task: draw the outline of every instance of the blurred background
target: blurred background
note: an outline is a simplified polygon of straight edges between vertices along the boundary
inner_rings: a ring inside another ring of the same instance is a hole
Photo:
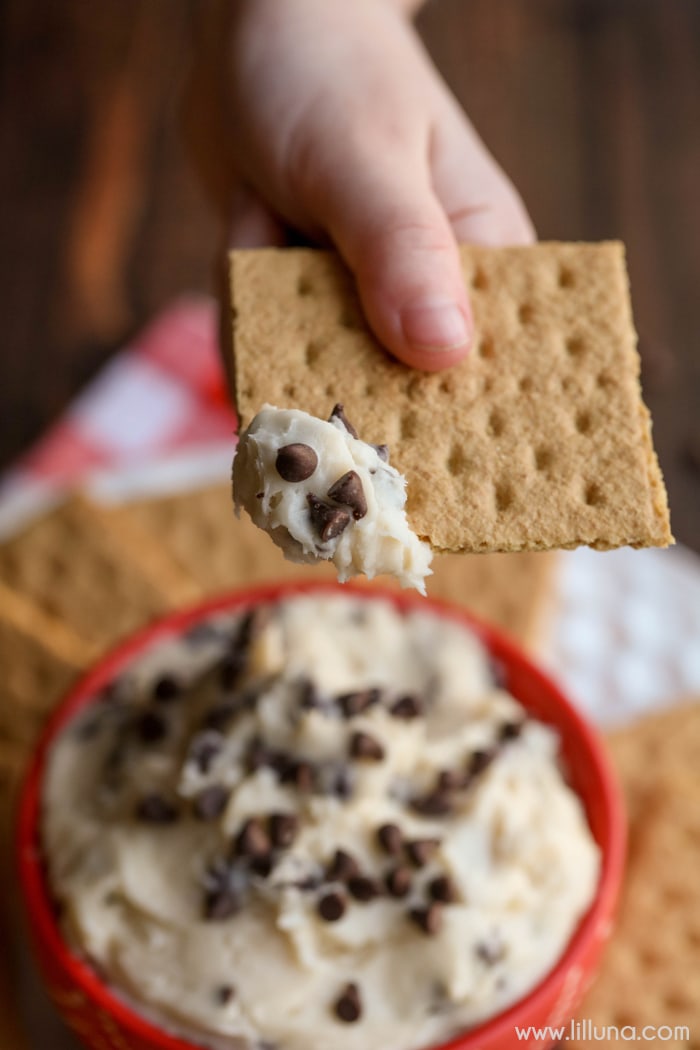
[[[226,132],[221,63],[222,21],[226,5],[214,0],[159,0],[88,3],[83,0],[5,0],[2,9],[0,299],[5,344],[0,360],[0,467],[6,466],[51,422],[102,363],[160,308],[181,291],[214,290],[215,259],[222,246],[234,145]],[[623,239],[627,246],[646,397],[653,414],[655,439],[668,487],[676,538],[700,551],[700,290],[700,3],[686,0],[432,0],[419,15],[419,30],[436,62],[487,143],[521,191],[542,239]]]

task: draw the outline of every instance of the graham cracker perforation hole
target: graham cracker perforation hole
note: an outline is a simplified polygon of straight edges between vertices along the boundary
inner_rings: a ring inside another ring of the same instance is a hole
[[[590,413],[585,410],[581,410],[576,413],[575,422],[576,430],[581,434],[586,434],[590,431],[592,424]]]
[[[529,376],[524,376],[519,380],[518,387],[520,392],[524,393],[528,393],[532,391],[533,387],[533,379]]]
[[[526,325],[531,323],[534,317],[534,307],[528,302],[521,304],[518,310],[518,318],[521,324]]]
[[[575,277],[573,272],[569,267],[562,265],[559,270],[558,277],[558,284],[560,288],[570,288],[574,286],[575,282]]]
[[[291,383],[286,383],[283,388],[283,392],[285,396],[292,399],[296,398],[297,394],[297,390],[296,385]]]
[[[364,393],[365,397],[370,398],[374,397],[376,392],[374,385],[368,382],[365,387]]]
[[[424,379],[420,375],[415,375],[408,379],[405,388],[405,392],[409,399],[415,400],[421,397]]]
[[[448,375],[440,380],[439,386],[439,390],[442,394],[451,395],[455,393],[456,387],[455,380],[453,375]]]
[[[323,351],[322,345],[317,340],[312,340],[306,345],[305,356],[305,361],[308,366],[312,367],[319,359]]]
[[[604,497],[600,486],[595,482],[591,482],[586,485],[584,493],[584,498],[586,505],[594,507],[603,505],[604,501]]]
[[[313,285],[307,276],[302,276],[298,279],[297,286],[297,294],[301,297],[307,297],[313,293]]]
[[[341,313],[338,322],[341,327],[350,330],[363,330],[365,326],[359,311],[352,308],[353,307],[346,306]]]
[[[577,335],[572,335],[565,342],[566,350],[570,357],[578,360],[585,351],[585,343],[582,337]]]
[[[473,289],[478,290],[486,290],[489,286],[489,281],[484,271],[478,266],[474,273],[471,284]]]
[[[514,500],[514,491],[511,485],[508,481],[502,481],[497,484],[495,490],[495,497],[496,509],[501,513],[510,509]]]
[[[694,1005],[693,999],[679,987],[674,989],[669,989],[663,996],[663,1005],[671,1011],[677,1011],[684,1012],[691,1009]]]
[[[335,402],[337,400],[336,389],[334,384],[327,384],[324,390],[324,395],[328,398]]]
[[[483,393],[486,394],[490,393],[493,388],[493,381],[492,377],[486,376],[483,381],[482,390]]]
[[[616,380],[608,371],[603,371],[596,377],[596,384],[599,389],[613,389],[617,384]]]
[[[419,422],[417,413],[413,412],[407,412],[402,415],[400,422],[400,435],[402,440],[411,439],[417,435],[419,428]]]
[[[491,436],[497,437],[501,435],[505,428],[505,419],[499,410],[495,409],[490,414],[487,426],[488,431]]]
[[[456,443],[452,445],[447,461],[447,468],[449,473],[454,476],[458,476],[462,475],[468,462],[467,457],[462,446]]]
[[[242,391],[242,395],[244,398],[251,399],[253,396],[253,389],[250,387],[245,387]]]
[[[574,390],[576,385],[574,379],[570,376],[564,376],[561,380],[561,388],[564,393],[569,394]]]
[[[489,335],[485,335],[481,339],[478,346],[478,355],[483,359],[492,359],[495,355],[495,346],[493,338]]]
[[[554,455],[553,450],[546,446],[542,446],[535,450],[535,466],[538,471],[546,471],[551,467],[554,461]]]
[[[689,944],[694,947],[700,948],[700,928],[688,927],[686,930],[686,938]]]

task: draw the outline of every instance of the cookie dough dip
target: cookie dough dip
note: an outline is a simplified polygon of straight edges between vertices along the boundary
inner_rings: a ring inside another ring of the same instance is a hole
[[[50,755],[43,798],[42,838],[51,886],[66,938],[118,992],[162,1025],[204,1046],[243,1050],[411,1050],[431,1046],[499,1012],[536,985],[558,960],[596,891],[600,860],[579,799],[567,786],[558,765],[558,740],[552,730],[537,722],[495,681],[488,655],[464,625],[422,610],[399,612],[389,600],[318,592],[212,618],[179,639],[157,643],[65,729]]]
[[[291,562],[313,562],[319,559],[333,560],[341,582],[361,573],[369,577],[384,573],[394,575],[403,587],[413,587],[425,594],[425,577],[430,574],[431,548],[410,530],[404,508],[406,502],[405,479],[389,462],[389,447],[362,442],[340,404],[335,405],[328,422],[298,410],[285,410],[265,405],[240,437],[233,467],[233,492],[237,513],[243,507],[256,525],[267,532]]]

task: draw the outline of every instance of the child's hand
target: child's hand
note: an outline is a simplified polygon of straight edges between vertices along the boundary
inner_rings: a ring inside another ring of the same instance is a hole
[[[234,127],[242,176],[252,191],[241,198],[233,230],[234,243],[248,246],[282,242],[282,222],[318,241],[333,242],[355,274],[365,313],[379,340],[403,362],[432,371],[453,364],[467,353],[472,333],[471,312],[458,261],[457,241],[487,244],[522,243],[533,239],[533,229],[519,196],[485,148],[425,54],[411,26],[389,0],[239,0],[235,7],[232,70]]]

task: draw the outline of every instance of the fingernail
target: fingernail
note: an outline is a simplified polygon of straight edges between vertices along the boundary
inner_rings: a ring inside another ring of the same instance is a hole
[[[454,349],[467,345],[471,338],[471,332],[464,310],[453,301],[445,300],[428,300],[405,308],[401,313],[401,324],[404,337],[409,344],[416,348],[442,351]]]

